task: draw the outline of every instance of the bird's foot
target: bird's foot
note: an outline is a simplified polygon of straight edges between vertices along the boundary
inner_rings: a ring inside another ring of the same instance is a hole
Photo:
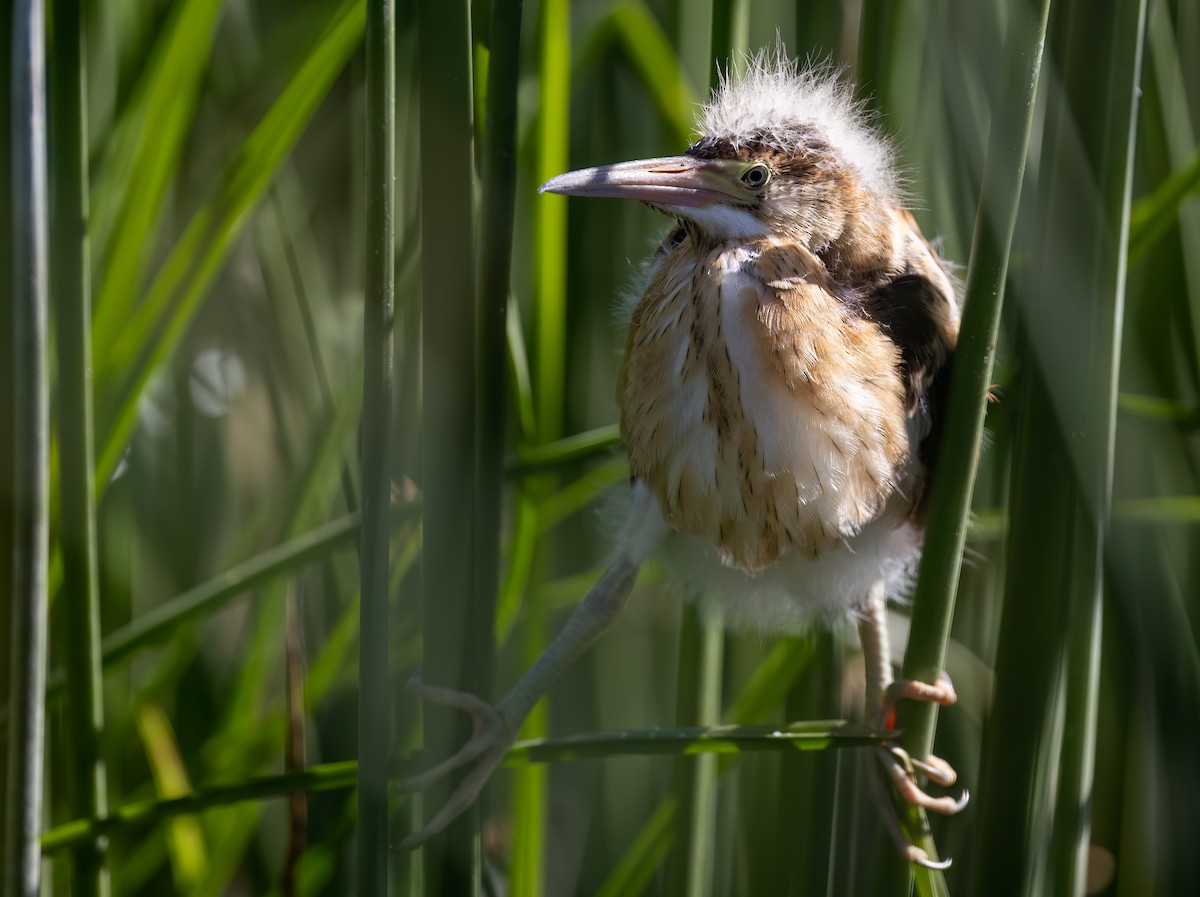
[[[400,790],[411,793],[425,790],[452,772],[470,764],[474,765],[431,821],[422,829],[406,838],[401,844],[401,849],[415,849],[441,831],[473,804],[514,741],[516,735],[515,728],[502,711],[473,694],[426,684],[413,678],[407,685],[408,692],[432,704],[462,711],[472,718],[473,735],[455,754],[432,768],[401,783]]]
[[[933,755],[924,760],[913,759],[901,748],[886,742],[876,748],[877,768],[882,775],[875,777],[873,792],[879,805],[884,824],[900,853],[908,862],[934,869],[948,869],[951,860],[933,861],[920,846],[911,842],[904,833],[892,799],[884,783],[904,802],[915,807],[942,815],[953,815],[964,809],[969,800],[969,794],[965,788],[959,798],[930,796],[917,782],[916,773],[920,772],[939,787],[952,787],[958,778],[956,772],[947,762]],[[902,699],[928,701],[944,706],[954,705],[957,697],[949,677],[942,673],[937,684],[904,679],[891,682],[885,691],[876,722],[881,728],[893,729],[895,704]]]

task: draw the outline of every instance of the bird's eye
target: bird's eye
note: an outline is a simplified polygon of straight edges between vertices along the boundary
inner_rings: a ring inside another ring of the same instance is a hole
[[[764,186],[769,179],[769,171],[765,165],[755,165],[747,170],[742,176],[741,179],[744,184],[753,189],[758,189]]]

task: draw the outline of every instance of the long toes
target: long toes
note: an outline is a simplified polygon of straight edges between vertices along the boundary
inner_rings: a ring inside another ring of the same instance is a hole
[[[962,795],[957,799],[948,796],[936,798],[930,795],[918,786],[911,771],[910,765],[917,765],[899,748],[881,748],[878,752],[881,764],[889,780],[901,798],[907,803],[941,815],[953,815],[964,809],[969,800],[969,792],[964,789]]]
[[[924,849],[908,840],[902,828],[894,805],[883,784],[883,780],[877,776],[870,776],[871,792],[880,813],[881,819],[901,858],[910,863],[937,870],[943,870],[951,866],[951,860],[932,861]]]
[[[492,706],[478,696],[471,693],[443,687],[426,684],[417,677],[413,677],[406,683],[406,690],[411,694],[423,700],[436,705],[459,710],[473,717],[489,715],[492,711]]]
[[[917,847],[917,851],[921,856],[911,859],[910,862],[932,870],[936,870],[943,871],[951,867],[953,861],[949,858],[938,861],[930,860],[925,852]]]
[[[400,849],[407,850],[417,848],[444,829],[475,802],[486,783],[506,753],[507,745],[493,745],[491,749],[487,750],[474,769],[466,776],[432,820],[421,830],[412,834],[401,842]]]
[[[957,780],[957,773],[946,761],[931,754],[924,762],[915,758],[909,758],[909,762],[918,770],[923,773],[933,782],[941,787],[952,787]]]
[[[428,770],[406,780],[398,785],[398,790],[403,793],[413,793],[426,790],[448,774],[474,761],[486,752],[489,746],[489,739],[481,737],[476,737],[471,739],[455,754]]]
[[[939,675],[937,684],[930,684],[919,680],[901,679],[891,682],[885,692],[884,703],[892,705],[902,699],[931,702],[944,706],[951,706],[958,700],[952,682],[944,672]]]

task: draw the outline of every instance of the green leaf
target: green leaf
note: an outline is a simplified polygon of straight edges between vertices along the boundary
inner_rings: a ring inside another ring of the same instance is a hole
[[[361,41],[364,24],[362,0],[349,0],[340,9],[279,98],[242,146],[219,180],[213,197],[197,211],[155,278],[144,300],[122,324],[111,343],[96,341],[97,428],[101,435],[97,459],[97,482],[103,485],[111,477],[136,423],[138,404],[155,370],[172,354],[189,327],[248,215],[269,186],[272,177]]]
[[[1128,243],[1128,253],[1130,261],[1137,261],[1164,236],[1176,221],[1181,203],[1190,195],[1200,190],[1200,148],[1198,148],[1188,163],[1174,172],[1149,195],[1137,201],[1132,207]]]
[[[188,774],[180,755],[177,741],[167,716],[159,705],[147,703],[139,708],[135,717],[139,734],[145,749],[158,794],[166,799],[187,795],[191,790]],[[208,855],[202,830],[196,818],[182,815],[171,819],[167,831],[168,848],[177,892],[185,893],[191,890],[202,877],[208,864]]]

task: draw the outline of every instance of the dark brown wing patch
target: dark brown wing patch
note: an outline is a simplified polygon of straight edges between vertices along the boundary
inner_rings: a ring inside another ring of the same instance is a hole
[[[870,318],[878,323],[901,351],[903,376],[905,383],[906,411],[910,416],[917,411],[922,398],[929,389],[942,366],[947,362],[952,346],[952,333],[948,331],[947,309],[948,301],[930,281],[918,274],[906,274],[878,287],[862,300],[862,310]]]

